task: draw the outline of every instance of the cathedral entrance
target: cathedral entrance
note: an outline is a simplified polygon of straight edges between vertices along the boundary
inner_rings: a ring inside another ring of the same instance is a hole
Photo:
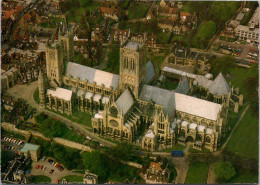
[[[193,142],[194,142],[194,141],[193,137],[189,136],[187,136],[186,141],[186,143]]]

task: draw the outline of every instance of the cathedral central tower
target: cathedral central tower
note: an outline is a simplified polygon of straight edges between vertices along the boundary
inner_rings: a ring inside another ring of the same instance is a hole
[[[142,44],[135,42],[129,41],[120,47],[120,92],[124,91],[127,87],[130,87],[136,98],[138,98],[140,87],[145,81],[146,69],[146,49],[144,44]]]

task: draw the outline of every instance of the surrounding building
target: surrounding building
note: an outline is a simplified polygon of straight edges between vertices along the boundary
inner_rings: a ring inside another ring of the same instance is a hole
[[[91,173],[87,170],[86,169],[83,180],[83,184],[97,184],[98,182],[98,176],[95,174]]]
[[[144,179],[146,182],[146,184],[166,184],[170,183],[169,180],[170,176],[170,172],[168,168],[167,167],[163,169],[161,163],[151,162],[149,167],[144,175]]]
[[[38,145],[27,143],[24,144],[26,145],[22,146],[24,147],[20,149],[19,153],[22,155],[23,155],[28,158],[29,158],[30,156],[33,161],[38,161],[38,160],[40,153],[40,146]]]

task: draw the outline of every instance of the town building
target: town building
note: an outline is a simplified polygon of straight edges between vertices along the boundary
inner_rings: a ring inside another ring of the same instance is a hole
[[[95,174],[89,172],[89,170],[86,170],[84,176],[83,180],[83,184],[97,184],[98,182],[98,176]]]
[[[167,167],[163,169],[161,163],[151,162],[149,167],[144,175],[144,179],[146,182],[146,184],[166,184],[170,183],[169,180],[170,176],[170,172],[168,168]]]
[[[25,143],[25,144],[19,151],[20,154],[23,155],[28,158],[29,158],[30,156],[33,161],[38,161],[38,160],[40,153],[40,146],[38,145],[27,143]]]

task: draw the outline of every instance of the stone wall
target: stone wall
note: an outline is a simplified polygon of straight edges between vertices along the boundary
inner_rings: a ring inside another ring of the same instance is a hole
[[[36,131],[31,131],[21,130],[16,128],[15,125],[9,123],[3,122],[1,125],[4,129],[10,132],[14,132],[24,136],[26,137],[30,135],[31,134],[35,137],[39,137],[45,140],[50,140],[50,138],[47,138],[40,133]],[[84,145],[71,141],[61,138],[54,138],[53,140],[57,143],[67,147],[84,151],[90,152],[93,150],[89,147]]]

